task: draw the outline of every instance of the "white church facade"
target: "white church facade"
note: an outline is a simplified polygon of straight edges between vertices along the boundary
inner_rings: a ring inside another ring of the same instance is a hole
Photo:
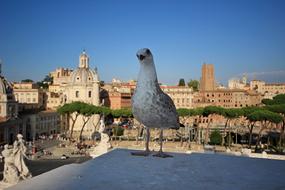
[[[79,57],[79,64],[77,68],[72,71],[68,69],[64,69],[60,68],[50,74],[54,79],[54,84],[50,85],[50,89],[51,89],[49,93],[55,93],[59,94],[58,98],[60,99],[58,105],[64,105],[65,103],[69,103],[77,101],[83,102],[94,105],[98,106],[100,103],[99,93],[100,83],[99,76],[98,72],[96,68],[94,69],[90,68],[89,63],[89,57],[84,50]],[[83,138],[91,138],[93,133],[95,132],[95,126],[99,120],[99,115],[94,115],[88,122],[85,127],[83,133]],[[74,137],[78,136],[83,124],[83,120],[82,116],[79,116],[75,124],[73,131]],[[71,125],[72,121],[68,121],[68,125]]]

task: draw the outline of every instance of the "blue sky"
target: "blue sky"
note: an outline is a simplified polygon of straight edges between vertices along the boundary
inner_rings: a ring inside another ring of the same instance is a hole
[[[118,78],[123,80],[136,79],[139,69],[139,65],[135,55],[138,48],[147,47],[153,52],[159,81],[168,84],[177,84],[179,78],[190,79],[199,79],[201,74],[201,67],[203,62],[215,64],[216,80],[226,84],[229,78],[239,76],[246,72],[252,78],[262,79],[271,82],[285,82],[285,0],[279,0],[99,0],[40,0],[0,0],[0,58],[4,63],[2,67],[3,73],[10,81],[17,81],[28,78],[39,80],[58,67],[75,68],[78,64],[78,57],[83,49],[90,55],[90,67],[98,67],[101,80],[108,82],[114,78]]]

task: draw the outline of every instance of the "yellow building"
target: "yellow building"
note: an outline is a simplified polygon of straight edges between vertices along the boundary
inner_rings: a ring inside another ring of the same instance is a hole
[[[69,78],[72,72],[72,70],[67,68],[58,68],[54,71],[49,73],[51,74],[50,75],[53,79],[53,83],[54,85],[58,85],[67,84],[69,80]]]
[[[64,99],[63,101],[63,96],[59,93],[52,92],[48,92],[46,93],[47,99],[46,106],[47,110],[57,110],[58,106],[59,108],[61,104],[62,106]]]
[[[177,109],[178,108],[193,108],[193,103],[192,105],[193,99],[193,92],[192,88],[191,88],[184,86],[167,86],[161,85],[163,86],[160,86],[163,91],[170,96],[170,97],[173,101]]]
[[[39,88],[36,84],[30,83],[26,83],[20,82],[22,83],[14,83],[13,85],[13,89],[16,100],[19,104],[19,110],[21,111],[25,110],[38,109],[43,109],[45,106],[45,94],[43,89]]]
[[[266,83],[265,81],[257,80],[252,80],[250,83],[250,89],[254,90],[262,94],[267,98],[271,98],[277,95],[278,94],[285,94],[285,83]]]

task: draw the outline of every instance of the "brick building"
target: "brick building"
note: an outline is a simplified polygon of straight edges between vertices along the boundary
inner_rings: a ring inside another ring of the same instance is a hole
[[[212,64],[205,64],[205,62],[202,66],[202,73],[200,81],[200,91],[210,91],[215,90],[215,80],[214,69],[214,65]]]
[[[253,91],[249,91],[236,89],[220,89],[218,90],[210,91],[206,91],[197,93],[194,97],[193,102],[194,107],[204,107],[209,105],[220,106],[226,108],[236,108],[252,106],[258,106],[261,102],[262,98],[263,98],[261,94]]]

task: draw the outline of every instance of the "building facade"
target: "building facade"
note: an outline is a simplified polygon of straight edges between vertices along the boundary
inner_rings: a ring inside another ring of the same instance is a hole
[[[27,140],[31,140],[36,139],[41,135],[46,135],[46,136],[59,134],[61,132],[60,129],[60,116],[57,112],[53,111],[41,111],[34,114],[24,114],[22,117],[23,128],[27,129],[26,130],[25,135]]]
[[[122,81],[117,79],[113,79],[112,82],[113,83],[104,84],[102,87],[100,94],[101,99],[104,104],[104,106],[110,107],[112,109],[118,109],[127,108],[131,108],[131,98],[134,92],[135,86],[136,88],[136,83],[133,81],[126,82],[122,82]]]
[[[49,110],[58,110],[56,109],[60,107],[60,105],[62,105],[64,100],[63,99],[63,95],[60,93],[51,92],[47,92],[46,95],[47,99],[46,104],[46,109]]]
[[[235,78],[233,78],[228,81],[228,88],[231,89],[242,89],[246,90],[247,86],[248,86],[247,81],[247,77],[245,75],[241,78],[243,79]]]
[[[63,85],[68,83],[69,82],[69,78],[72,72],[72,70],[67,68],[57,68],[55,71],[51,72],[50,73],[50,77],[54,78],[53,79],[53,84],[49,86],[57,85],[59,85],[63,86]]]
[[[254,90],[264,95],[264,98],[272,99],[275,96],[279,94],[285,94],[285,83],[266,83],[265,81],[257,80],[252,80],[250,83],[250,89],[253,90]]]
[[[0,74],[0,144],[2,145],[6,143],[10,143],[10,144],[16,139],[16,135],[19,133],[25,132],[25,130],[22,125],[22,121],[19,116],[18,111],[18,104],[13,93],[13,90],[12,85]]]
[[[14,83],[13,85],[13,89],[16,101],[19,103],[19,109],[20,111],[38,109],[44,109],[45,107],[45,95],[46,95],[43,89],[39,88],[38,85],[35,84],[30,82],[30,83],[21,82],[19,83]]]
[[[227,89],[220,90],[222,89],[219,90],[211,91],[198,92],[200,93],[195,94],[193,102],[194,107],[203,107],[211,105],[224,107],[225,108],[238,108],[252,106],[256,106],[260,105],[262,98],[263,98],[261,94],[253,91],[249,91],[236,89],[237,90]]]
[[[190,88],[186,86],[161,86],[161,89],[167,94],[168,94],[173,101],[177,109],[178,108],[189,108],[187,109],[193,108],[193,100],[194,94],[192,88]]]

